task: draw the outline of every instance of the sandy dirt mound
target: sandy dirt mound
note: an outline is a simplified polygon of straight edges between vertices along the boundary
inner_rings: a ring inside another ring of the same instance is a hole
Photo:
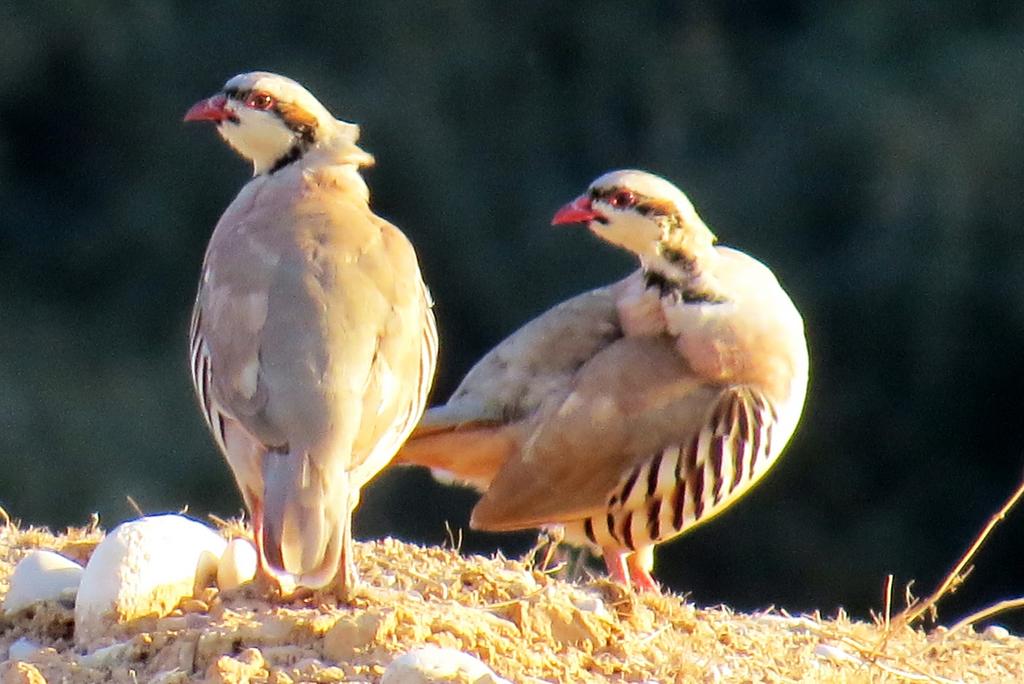
[[[316,597],[273,606],[254,589],[219,594],[215,588],[182,603],[172,616],[117,626],[82,649],[74,646],[73,607],[54,603],[0,621],[0,682],[238,682],[378,682],[391,660],[419,646],[435,644],[475,655],[501,676],[515,682],[655,681],[660,682],[948,682],[1024,682],[1024,642],[1004,633],[980,636],[967,629],[953,635],[904,628],[894,632],[844,618],[795,617],[775,612],[737,614],[724,607],[699,608],[677,596],[634,595],[604,580],[572,585],[507,558],[463,557],[453,550],[419,547],[388,539],[358,544],[359,566],[367,590],[352,606],[339,607]],[[30,548],[50,548],[84,562],[102,534],[95,526],[59,534],[7,525],[0,527],[0,598],[15,563]],[[23,638],[42,647],[21,660],[7,658],[11,646]]]

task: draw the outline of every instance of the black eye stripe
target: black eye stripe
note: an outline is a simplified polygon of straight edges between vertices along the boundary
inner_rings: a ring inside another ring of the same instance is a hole
[[[652,198],[641,193],[621,187],[612,187],[608,188],[591,188],[590,195],[592,199],[605,200],[609,199],[619,193],[628,192],[632,194],[636,199],[637,203],[651,200]]]
[[[254,94],[259,94],[270,98],[275,105],[270,109],[277,109],[278,99],[270,94],[260,90],[250,89],[228,88],[223,91],[224,95],[231,100],[235,100],[243,104],[247,103],[250,97]]]
[[[660,202],[651,197],[635,191],[630,191],[635,198],[634,209],[643,216],[654,216],[667,215],[671,212],[664,202]],[[610,204],[609,200],[618,193],[623,191],[623,188],[617,187],[610,187],[608,188],[592,188],[589,194],[592,200],[602,201]]]
[[[273,104],[268,109],[262,110],[272,112],[280,118],[288,128],[298,135],[306,144],[312,144],[316,138],[316,132],[311,126],[304,122],[300,122],[289,119],[285,114],[280,105],[280,101],[272,95],[266,94],[273,99]],[[244,104],[255,90],[251,89],[242,89],[235,87],[223,89],[223,94],[230,99],[235,100]],[[234,117],[236,124],[238,117]]]

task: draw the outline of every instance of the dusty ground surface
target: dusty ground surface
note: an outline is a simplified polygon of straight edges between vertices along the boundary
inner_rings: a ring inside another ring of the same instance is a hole
[[[100,640],[79,648],[74,644],[72,608],[54,603],[15,617],[0,618],[0,681],[36,684],[43,682],[276,682],[377,682],[391,660],[417,646],[432,644],[450,647],[478,656],[500,675],[514,682],[949,682],[1024,682],[1024,642],[1012,635],[978,635],[969,629],[953,634],[908,629],[892,630],[844,618],[796,617],[774,612],[741,615],[723,607],[700,608],[676,596],[633,595],[603,580],[573,585],[504,558],[463,557],[453,550],[422,548],[389,539],[359,544],[360,571],[369,589],[353,606],[341,607],[314,598],[273,606],[252,590],[220,595],[213,587],[168,617],[147,619],[113,629]],[[84,562],[103,532],[94,528],[68,530],[64,535],[0,522],[0,597],[4,596],[14,563],[30,548],[51,548]],[[45,647],[25,662],[8,660],[8,646],[23,636]]]

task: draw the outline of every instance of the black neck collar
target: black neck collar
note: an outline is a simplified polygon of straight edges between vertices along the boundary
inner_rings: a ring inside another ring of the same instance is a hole
[[[309,147],[300,141],[295,143],[283,156],[279,158],[267,172],[270,175],[294,162],[298,160],[304,155]]]
[[[726,299],[712,292],[692,288],[687,284],[675,280],[660,272],[652,270],[644,270],[644,276],[645,284],[648,289],[657,288],[661,297],[671,296],[685,303],[712,304],[724,303]]]

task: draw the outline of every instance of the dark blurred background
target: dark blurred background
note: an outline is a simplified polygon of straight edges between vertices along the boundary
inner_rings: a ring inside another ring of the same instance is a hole
[[[265,68],[297,78],[338,116],[363,125],[363,144],[379,161],[367,174],[376,211],[401,226],[415,243],[436,301],[443,346],[434,399],[445,399],[474,361],[519,325],[561,299],[626,274],[632,261],[583,232],[548,228],[551,213],[603,171],[628,165],[656,171],[681,185],[722,241],[755,254],[773,268],[804,314],[812,353],[812,385],[804,417],[787,454],[764,483],[723,517],[659,549],[656,576],[703,604],[833,611],[839,605],[862,617],[880,605],[887,572],[923,593],[934,585],[1022,476],[1020,416],[1024,327],[1024,4],[874,0],[856,3],[498,2],[132,2],[42,0],[0,4],[0,505],[26,522],[57,527],[85,523],[95,510],[107,527],[133,515],[128,494],[148,513],[188,506],[194,514],[236,515],[242,502],[199,417],[186,370],[186,328],[202,255],[213,224],[250,173],[210,128],[182,125],[184,110],[238,72]],[[446,528],[466,529],[472,494],[443,488],[419,472],[387,472],[367,491],[357,517],[357,534],[444,544]],[[1024,510],[1015,512],[978,558],[979,568],[941,613],[945,619],[1023,590]],[[522,553],[532,536],[481,536],[465,530],[464,551]]]

